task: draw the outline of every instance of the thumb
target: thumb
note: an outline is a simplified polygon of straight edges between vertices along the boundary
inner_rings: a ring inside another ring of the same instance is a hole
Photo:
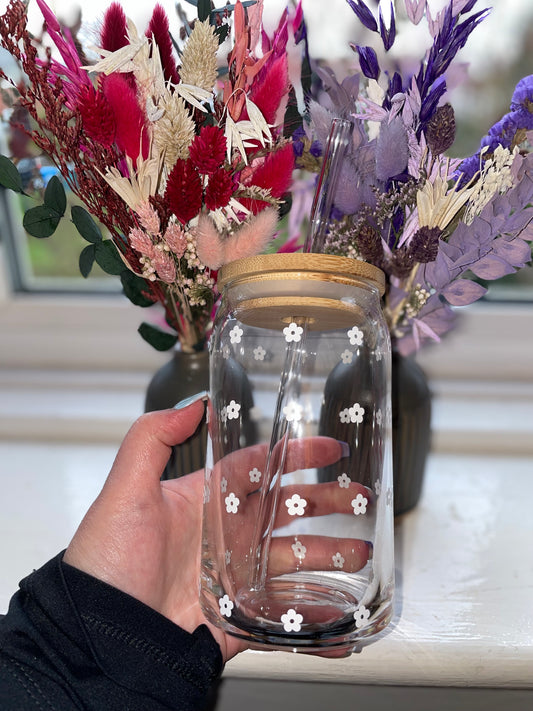
[[[177,410],[172,409],[153,412],[142,415],[132,426],[126,435],[113,464],[106,485],[135,489],[140,485],[146,486],[149,482],[158,483],[171,454],[171,447],[182,443],[196,431],[204,413],[204,404],[198,401],[183,409]]]

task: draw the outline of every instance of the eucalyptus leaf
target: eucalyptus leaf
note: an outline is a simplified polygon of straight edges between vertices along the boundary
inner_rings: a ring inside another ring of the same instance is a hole
[[[44,205],[51,210],[56,212],[58,217],[62,217],[65,213],[67,202],[65,190],[59,178],[54,175],[50,179],[46,187],[44,195]]]
[[[89,244],[84,248],[80,254],[79,259],[79,268],[80,272],[84,278],[88,277],[91,271],[95,261],[96,248],[94,244]]]
[[[114,243],[110,240],[103,240],[95,243],[95,259],[99,266],[107,273],[113,275],[121,275],[123,271],[127,268],[121,258]]]
[[[130,271],[126,269],[120,276],[124,292],[127,297],[134,305],[142,307],[148,307],[153,306],[155,302],[145,295],[149,290],[146,280]]]
[[[13,162],[5,156],[0,155],[0,185],[15,192],[24,193],[21,176],[17,168]]]
[[[198,0],[197,4],[198,20],[203,21],[209,19],[211,12],[211,0]]]
[[[223,42],[227,39],[229,32],[229,26],[226,24],[217,26],[215,30],[214,29],[214,34],[218,36],[219,45],[223,44]],[[221,73],[225,69],[221,67],[219,71]],[[227,67],[226,69],[225,71],[227,71]]]
[[[158,351],[166,351],[172,348],[176,344],[178,339],[176,335],[163,330],[149,323],[144,322],[139,326],[138,331],[142,338]]]
[[[101,231],[94,219],[87,210],[80,206],[74,205],[71,209],[71,218],[79,234],[87,241],[91,243],[97,243],[103,240]]]
[[[23,226],[28,233],[33,236],[40,239],[50,237],[56,230],[61,218],[56,212],[45,205],[39,205],[26,211],[23,220]]]

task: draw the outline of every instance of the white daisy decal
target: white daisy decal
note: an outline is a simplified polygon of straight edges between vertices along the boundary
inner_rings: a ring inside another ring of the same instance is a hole
[[[286,343],[293,342],[300,342],[303,331],[303,327],[299,326],[296,323],[292,322],[282,330],[285,337]]]

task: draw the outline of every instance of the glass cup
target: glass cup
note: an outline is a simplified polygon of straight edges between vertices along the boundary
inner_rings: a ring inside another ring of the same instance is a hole
[[[385,628],[391,617],[394,584],[390,382],[391,362],[389,333],[379,304],[384,285],[383,272],[366,263],[348,258],[313,254],[275,254],[238,260],[222,268],[218,276],[222,297],[210,343],[210,390],[204,504],[201,585],[201,604],[208,619],[231,634],[247,640],[252,646],[303,651],[350,650]],[[253,443],[242,428],[251,420],[255,426]]]

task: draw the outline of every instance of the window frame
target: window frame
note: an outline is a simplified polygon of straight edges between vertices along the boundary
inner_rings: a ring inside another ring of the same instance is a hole
[[[143,340],[136,331],[141,322],[155,317],[156,312],[135,307],[123,295],[26,293],[14,291],[10,283],[4,249],[0,246],[0,368],[48,368],[90,370],[154,370],[169,359],[169,354],[157,352]],[[527,303],[478,302],[460,310],[457,327],[444,337],[441,344],[425,346],[415,357],[431,379],[533,382],[533,304]]]

